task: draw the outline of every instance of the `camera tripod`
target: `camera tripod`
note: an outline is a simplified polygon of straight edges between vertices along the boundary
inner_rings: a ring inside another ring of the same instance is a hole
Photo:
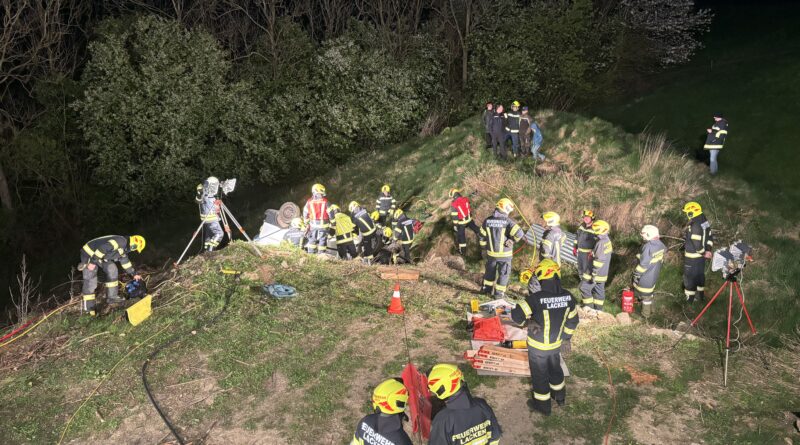
[[[239,231],[253,248],[259,257],[263,257],[262,253],[258,249],[255,244],[242,227],[227,206],[220,200],[220,222],[222,223],[225,234],[228,236],[229,242],[233,241],[233,235],[228,220],[232,221]],[[189,242],[178,260],[173,265],[178,266],[186,254],[189,248],[202,230],[205,223],[205,221],[201,221],[200,225],[198,226]]]
[[[728,367],[728,363],[730,346],[731,320],[733,301],[733,294],[735,289],[739,301],[746,317],[750,328],[753,334],[756,334],[756,330],[747,310],[741,288],[738,281],[738,277],[741,272],[741,267],[732,272],[727,276],[725,281],[703,309],[691,323],[690,328],[696,326],[699,321],[709,308],[723,291],[727,286],[729,297],[727,315],[727,327],[725,348],[724,371],[724,386],[727,386]]]

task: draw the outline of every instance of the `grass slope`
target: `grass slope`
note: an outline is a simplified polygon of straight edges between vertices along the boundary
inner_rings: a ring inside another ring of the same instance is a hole
[[[424,262],[422,282],[403,285],[410,354],[422,370],[439,361],[459,362],[467,340],[463,318],[465,304],[475,296],[479,254],[474,246],[465,272],[451,269],[438,259],[452,251],[452,231],[447,221],[446,190],[459,184],[472,195],[477,215],[486,215],[502,192],[511,196],[531,223],[540,211],[556,209],[566,221],[576,221],[582,206],[591,206],[612,224],[616,253],[609,295],[613,298],[629,279],[640,224],[657,220],[664,231],[679,236],[683,222],[679,209],[686,196],[702,199],[721,239],[762,234],[756,244],[763,260],[749,269],[745,286],[754,319],[767,334],[751,338],[731,359],[731,386],[722,389],[716,337],[722,332],[722,304],[716,305],[700,326],[711,338],[687,339],[674,348],[675,337],[640,323],[623,327],[585,320],[575,337],[574,353],[567,360],[574,376],[569,379],[569,405],[547,420],[530,416],[524,406],[528,385],[526,379],[482,378],[464,366],[469,386],[493,405],[506,432],[505,442],[599,443],[610,424],[612,438],[625,443],[776,443],[791,433],[780,412],[797,406],[798,338],[790,335],[798,311],[795,292],[776,278],[778,253],[791,239],[778,246],[762,240],[777,236],[756,227],[767,217],[726,206],[718,195],[735,195],[741,200],[751,199],[744,191],[715,182],[712,194],[699,166],[669,152],[661,139],[632,136],[600,120],[544,111],[538,115],[548,139],[546,149],[553,163],[495,164],[480,147],[477,120],[469,120],[433,138],[419,139],[366,156],[323,177],[333,201],[345,205],[351,198],[371,202],[384,180],[391,183],[409,213],[427,220],[416,250]],[[215,255],[193,258],[177,271],[163,273],[154,316],[139,327],[130,327],[116,313],[90,321],[71,311],[54,317],[28,338],[1,350],[0,421],[5,443],[56,443],[72,413],[99,383],[101,388],[77,414],[64,440],[71,443],[158,443],[169,438],[142,389],[138,370],[149,352],[175,332],[194,331],[153,360],[149,373],[155,394],[187,438],[215,443],[346,443],[357,419],[368,411],[369,390],[382,379],[399,373],[406,361],[402,318],[385,313],[392,285],[377,278],[375,269],[352,262],[326,261],[288,250],[268,249],[265,259],[256,258],[244,244],[236,243]],[[656,324],[669,325],[700,309],[680,305],[680,255],[674,248],[661,279]],[[258,285],[274,280],[296,286],[302,296],[289,302],[260,301]],[[246,272],[224,314],[214,326],[201,327],[224,307],[232,283],[219,267],[231,267]],[[625,367],[657,376],[656,384],[636,386]],[[517,270],[528,265],[531,249],[524,250],[514,262]],[[298,202],[308,187],[303,185],[286,192]],[[565,271],[566,285],[574,289],[577,284],[573,271]],[[772,348],[764,339],[784,342],[781,348]],[[720,284],[718,276],[710,275],[712,288]]]

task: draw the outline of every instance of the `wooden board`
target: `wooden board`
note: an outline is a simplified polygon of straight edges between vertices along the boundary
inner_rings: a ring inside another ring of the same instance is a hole
[[[388,280],[414,281],[418,281],[420,276],[420,270],[412,269],[402,267],[388,266],[379,266],[378,269],[381,279]]]

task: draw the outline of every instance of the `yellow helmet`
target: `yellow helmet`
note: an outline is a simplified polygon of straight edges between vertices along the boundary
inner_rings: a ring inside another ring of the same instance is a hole
[[[311,190],[312,194],[319,194],[324,196],[326,193],[326,188],[321,184],[317,183],[312,186]]]
[[[560,278],[560,268],[558,264],[554,261],[550,259],[544,259],[535,267],[534,273],[539,280],[543,280],[550,279],[556,276]]]
[[[381,192],[385,193],[389,193],[390,191],[391,190],[389,185],[388,184],[384,184],[381,188]]]
[[[449,364],[437,364],[432,369],[428,375],[428,389],[440,399],[446,399],[454,394],[461,388],[462,373],[455,365]]]
[[[383,230],[383,236],[387,238],[391,238],[393,236],[393,232],[391,228],[389,227],[385,227]]]
[[[303,224],[303,220],[301,218],[297,217],[296,217],[291,220],[290,225],[293,228],[299,229],[301,228]]]
[[[131,251],[136,251],[140,253],[143,251],[146,245],[146,241],[144,237],[140,235],[133,235],[129,237],[129,247]]]
[[[649,241],[659,237],[659,230],[656,226],[652,225],[644,225],[641,231],[641,236],[645,241]]]
[[[554,212],[550,211],[543,214],[543,218],[547,225],[548,226],[552,227],[557,226],[560,224],[560,215]]]
[[[328,211],[337,213],[341,211],[339,206],[335,204],[332,204],[328,206]]]
[[[584,209],[582,213],[583,218],[584,217],[588,217],[592,219],[594,219],[595,215],[593,211],[589,209]]]
[[[351,201],[348,206],[348,208],[349,212],[353,213],[354,212],[359,208],[361,207],[359,203],[356,201]]]
[[[398,414],[403,412],[409,397],[408,392],[403,383],[395,379],[389,379],[384,381],[375,388],[372,395],[373,409],[379,410],[385,414]]]
[[[380,218],[380,214],[378,210],[373,210],[375,211],[371,212],[370,217],[373,221],[377,222]]]
[[[519,279],[522,284],[528,284],[533,275],[533,270],[529,268],[524,270],[520,273],[520,277]]]
[[[702,208],[699,203],[693,201],[685,204],[682,211],[686,214],[689,219],[693,218],[702,214]]]
[[[457,188],[452,188],[449,190],[448,197],[452,199],[456,193],[461,193],[461,190]]]
[[[512,102],[512,106],[514,107],[518,107],[520,106],[520,102],[515,100],[515,101]]]
[[[592,230],[595,234],[599,235],[608,234],[610,230],[610,224],[603,220],[598,220],[592,223]]]
[[[509,214],[515,210],[514,203],[510,199],[506,198],[501,198],[496,204],[496,208],[504,213]]]
[[[397,219],[405,213],[400,209],[399,208],[395,210],[393,216],[394,219]]]

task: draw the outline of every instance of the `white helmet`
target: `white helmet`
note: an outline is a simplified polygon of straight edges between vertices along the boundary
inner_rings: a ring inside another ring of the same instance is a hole
[[[646,241],[649,241],[660,237],[659,230],[656,226],[652,225],[646,225],[642,227],[641,234],[642,238]]]

